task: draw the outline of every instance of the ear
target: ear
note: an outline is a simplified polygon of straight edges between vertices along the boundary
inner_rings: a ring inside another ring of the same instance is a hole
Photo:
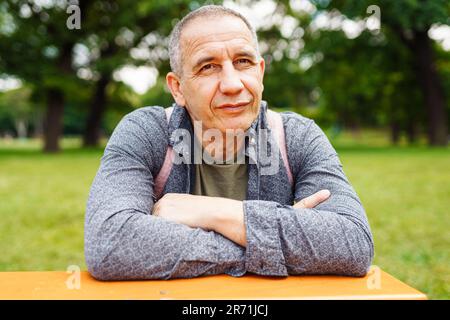
[[[185,102],[186,102],[183,94],[180,88],[181,86],[180,80],[176,74],[172,72],[169,72],[166,76],[166,83],[176,103],[180,106],[185,106]]]
[[[264,90],[263,80],[264,78],[265,66],[265,62],[264,58],[261,57],[261,58],[258,65],[260,69],[261,75],[261,82],[262,90]]]
[[[261,57],[259,63],[259,67],[262,75],[264,75],[265,67],[265,61],[263,57]]]

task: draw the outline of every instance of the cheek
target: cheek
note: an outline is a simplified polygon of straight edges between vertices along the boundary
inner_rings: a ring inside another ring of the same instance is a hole
[[[189,109],[194,115],[197,120],[207,121],[214,117],[211,113],[211,104],[215,95],[215,91],[217,87],[215,79],[201,79],[203,80],[198,80],[185,86],[186,94],[185,95]]]
[[[217,90],[218,84],[216,80],[212,78],[208,78],[198,82],[192,90],[192,95],[197,104],[201,104],[202,108],[210,107]]]
[[[262,79],[259,74],[255,73],[247,74],[243,75],[241,79],[246,88],[252,93],[252,95],[256,97],[256,98],[260,97],[263,89],[262,83]]]

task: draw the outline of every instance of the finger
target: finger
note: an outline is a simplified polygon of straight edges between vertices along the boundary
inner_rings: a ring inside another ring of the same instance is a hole
[[[326,190],[321,190],[318,192],[310,196],[303,199],[299,202],[294,205],[295,208],[313,208],[316,206],[329,198],[331,194],[330,191],[325,189]]]
[[[151,214],[155,216],[158,216],[159,215],[160,207],[160,200],[158,200],[153,206]]]

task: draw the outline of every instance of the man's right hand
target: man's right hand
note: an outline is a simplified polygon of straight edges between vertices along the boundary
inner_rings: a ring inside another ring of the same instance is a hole
[[[316,206],[329,198],[331,194],[329,190],[323,189],[325,190],[321,190],[314,194],[299,201],[299,202],[295,203],[293,207],[298,209],[301,208],[313,208]]]

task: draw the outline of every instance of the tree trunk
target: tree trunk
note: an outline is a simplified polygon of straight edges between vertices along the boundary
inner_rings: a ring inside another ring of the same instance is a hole
[[[417,139],[417,125],[415,121],[409,121],[407,125],[406,131],[409,144],[413,144],[416,143]]]
[[[401,131],[400,128],[399,123],[395,121],[392,121],[390,126],[391,128],[391,143],[394,145],[398,145],[398,144],[400,140],[400,135]]]
[[[65,97],[63,89],[59,87],[46,88],[47,106],[44,122],[44,152],[51,153],[60,151],[59,140],[63,130],[63,116]],[[61,47],[61,54],[57,62],[58,69],[61,75],[68,75],[72,73],[72,50],[75,43],[73,42],[66,42]],[[62,77],[62,81],[64,81],[65,77]]]
[[[428,140],[430,145],[440,145],[444,146],[448,144],[448,122],[444,93],[440,79],[435,67],[434,60],[433,50],[431,41],[428,36],[427,31],[415,31],[411,48],[415,59],[416,67],[416,72],[419,83],[422,88],[424,95],[426,110],[428,117]]]
[[[100,133],[101,121],[106,109],[107,103],[107,99],[106,88],[110,80],[110,75],[106,74],[102,74],[99,80],[96,85],[95,93],[91,101],[90,110],[87,121],[83,139],[83,145],[86,147],[94,147],[99,145]]]
[[[48,89],[47,94],[47,108],[44,123],[44,152],[48,152],[51,153],[60,151],[59,142],[59,138],[62,132],[62,123],[64,104],[64,96],[62,92],[58,89]]]

